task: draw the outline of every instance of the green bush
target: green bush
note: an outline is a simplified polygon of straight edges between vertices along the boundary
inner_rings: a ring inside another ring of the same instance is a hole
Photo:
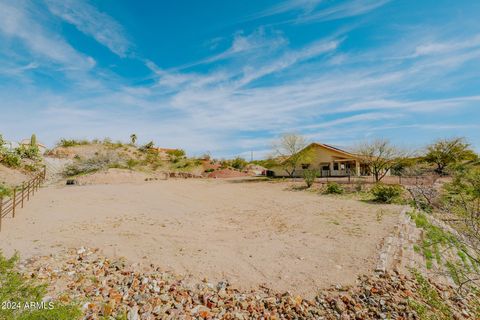
[[[15,149],[16,154],[21,158],[24,159],[38,160],[40,157],[40,152],[38,146],[34,145],[22,145]]]
[[[170,157],[177,158],[181,158],[185,157],[186,154],[184,150],[180,149],[173,149],[175,150],[171,150],[167,151],[167,153]]]
[[[9,167],[16,168],[20,166],[21,164],[21,159],[16,153],[10,152],[7,151],[7,152],[2,153],[0,156],[0,162]]]
[[[399,185],[386,185],[381,183],[377,183],[370,191],[374,197],[374,201],[382,203],[392,203],[400,199],[403,194],[403,188]]]
[[[231,166],[236,169],[241,170],[243,170],[248,164],[248,162],[244,159],[240,157],[237,157],[231,161]]]
[[[328,182],[326,187],[325,192],[327,194],[343,194],[344,192],[344,188],[337,183],[333,182]]]
[[[303,177],[305,182],[307,186],[307,188],[310,188],[313,184],[317,175],[317,171],[315,170],[308,170],[308,169],[303,171]]]
[[[10,196],[13,191],[11,188],[1,183],[0,184],[0,197],[5,197]]]
[[[139,164],[139,161],[138,161],[134,159],[128,159],[126,163],[126,164],[129,169],[132,169]]]
[[[62,147],[71,147],[81,145],[86,145],[91,144],[91,142],[87,140],[83,140],[67,139],[61,139],[57,144],[57,146]]]

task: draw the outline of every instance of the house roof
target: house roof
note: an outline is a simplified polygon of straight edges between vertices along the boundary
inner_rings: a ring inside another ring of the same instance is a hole
[[[317,146],[325,148],[336,152],[341,153],[347,156],[357,158],[358,156],[352,153],[335,146],[330,145],[321,143],[312,143],[305,148],[305,149],[308,148],[312,146]]]
[[[31,139],[24,139],[18,144],[23,145],[30,145],[31,143]],[[47,147],[43,144],[39,142],[37,142],[36,145],[41,147],[45,148]]]

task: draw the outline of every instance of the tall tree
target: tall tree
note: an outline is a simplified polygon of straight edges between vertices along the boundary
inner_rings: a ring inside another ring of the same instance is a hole
[[[280,163],[285,171],[291,178],[294,177],[295,172],[299,165],[306,162],[310,161],[310,154],[309,150],[305,150],[307,145],[306,141],[304,137],[300,135],[292,133],[284,134],[280,139],[274,146],[277,156],[281,157]]]
[[[450,139],[441,139],[432,144],[427,147],[427,152],[424,158],[425,161],[436,165],[435,171],[439,174],[445,174],[445,169],[449,166],[460,162],[466,160],[472,160],[478,157],[477,156],[474,151],[470,149],[470,145],[466,141],[464,138],[452,138]]]
[[[389,140],[383,139],[375,139],[375,140],[364,142],[357,147],[355,152],[361,159],[362,163],[369,167],[374,177],[376,182],[380,182],[392,168],[405,160],[407,153],[399,148],[391,144]]]

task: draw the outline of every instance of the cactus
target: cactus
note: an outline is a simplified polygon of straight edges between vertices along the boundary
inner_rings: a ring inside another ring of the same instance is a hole
[[[37,146],[37,142],[36,135],[34,134],[32,134],[30,142],[30,145],[33,147]]]

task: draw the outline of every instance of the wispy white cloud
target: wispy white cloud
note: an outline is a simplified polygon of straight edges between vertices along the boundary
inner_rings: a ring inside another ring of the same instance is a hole
[[[289,0],[283,2],[253,16],[252,19],[256,19],[283,14],[292,13],[296,15],[296,18],[288,18],[285,22],[296,23],[304,23],[321,22],[334,20],[358,16],[368,13],[390,2],[390,0],[348,0],[337,4],[326,1],[318,0]]]
[[[328,21],[352,17],[362,15],[370,12],[384,5],[391,0],[357,0],[355,1],[350,1],[329,7],[321,9],[317,11],[309,13],[299,17],[298,22],[302,23],[311,22],[319,22]]]
[[[35,15],[38,13],[33,6],[28,6],[28,3],[20,2],[2,1],[0,4],[0,32],[5,38],[1,41],[8,41],[11,39],[19,39],[34,54],[50,60],[55,63],[59,63],[71,69],[89,69],[95,65],[95,60],[78,52],[73,48],[61,37],[45,28],[37,22]]]
[[[132,46],[125,36],[125,32],[120,24],[108,15],[100,11],[85,0],[46,0],[47,6],[52,13],[67,22],[73,25],[80,31],[92,37],[101,44],[107,47],[113,52],[121,57],[125,57]]]
[[[288,12],[295,11],[299,11],[305,13],[310,13],[324,0],[288,0],[274,6],[255,15],[254,18],[258,18],[276,15],[281,14]]]

